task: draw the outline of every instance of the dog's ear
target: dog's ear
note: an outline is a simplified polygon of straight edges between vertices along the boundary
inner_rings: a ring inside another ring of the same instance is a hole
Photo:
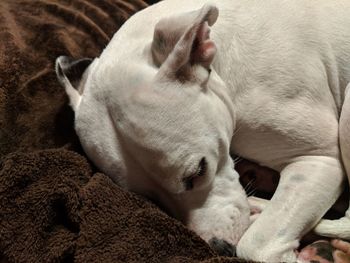
[[[55,69],[57,77],[62,86],[64,86],[67,94],[70,100],[70,104],[75,111],[80,101],[80,96],[79,92],[82,93],[83,84],[83,77],[86,70],[93,60],[89,58],[75,60],[69,57],[65,56],[61,56],[56,59]]]
[[[163,67],[172,72],[176,72],[184,67],[196,64],[200,64],[205,67],[209,67],[213,59],[216,52],[216,47],[214,43],[210,38],[210,27],[216,22],[218,15],[218,8],[212,5],[204,5],[201,9],[191,12],[178,15],[160,20],[155,27],[154,36],[151,49],[153,59],[156,65]]]
[[[86,58],[74,60],[73,58],[65,56],[61,56],[56,59],[56,62],[55,69],[57,77],[61,84],[65,85],[67,80],[75,89],[78,89],[84,73],[87,68],[91,63],[93,60],[90,58]]]

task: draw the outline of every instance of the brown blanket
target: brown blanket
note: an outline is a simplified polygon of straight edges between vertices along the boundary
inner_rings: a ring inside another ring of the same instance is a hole
[[[56,80],[53,64],[58,55],[67,55],[75,57],[96,57],[108,42],[113,34],[130,15],[147,5],[141,0],[0,0],[0,262],[237,262],[237,259],[217,257],[207,244],[177,221],[169,217],[149,201],[121,189],[106,176],[95,171],[85,158],[73,129],[73,113],[67,105],[67,99],[65,93]]]

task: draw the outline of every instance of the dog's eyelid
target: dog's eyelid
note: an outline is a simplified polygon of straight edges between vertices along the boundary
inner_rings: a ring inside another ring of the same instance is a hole
[[[205,175],[207,171],[207,167],[208,165],[205,157],[203,157],[200,161],[197,167],[196,171],[189,176],[183,178],[183,182],[185,186],[186,191],[192,190],[194,186],[194,179]]]
[[[200,161],[198,165],[198,168],[196,172],[196,176],[202,176],[206,173],[207,167],[208,165],[205,157],[203,157]]]
[[[207,167],[207,161],[205,157],[202,157],[197,164],[196,168],[194,165],[189,171],[188,169],[184,178],[192,178],[198,176],[204,175],[206,173]]]

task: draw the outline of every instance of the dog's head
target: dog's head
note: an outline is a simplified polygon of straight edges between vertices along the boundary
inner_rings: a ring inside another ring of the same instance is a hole
[[[121,38],[117,34],[103,53],[83,75],[83,79],[75,85],[85,88],[81,99],[74,98],[68,93],[75,93],[70,88],[72,84],[67,76],[72,66],[79,68],[79,63],[72,63],[61,57],[57,60],[56,71],[61,83],[65,86],[76,113],[76,128],[81,141],[89,156],[102,170],[114,177],[117,172],[119,179],[127,188],[156,200],[170,213],[184,222],[207,241],[216,238],[213,242],[218,245],[223,244],[217,241],[222,239],[235,245],[249,224],[249,210],[246,198],[229,154],[229,148],[235,126],[234,110],[228,89],[211,65],[215,58],[216,48],[214,41],[210,37],[210,28],[216,21],[219,12],[215,6],[207,5],[199,10],[163,19],[156,24],[152,42],[134,46],[131,39],[123,39],[130,42],[129,48],[139,54],[132,59],[120,47]],[[105,109],[98,118],[108,119],[108,127],[102,125],[100,130],[109,129],[106,136],[91,136],[98,141],[93,141],[85,138],[90,133],[99,134],[99,130],[89,131],[89,121],[100,121],[95,118],[81,120],[94,106],[94,102]],[[113,170],[110,164],[102,160],[113,160],[118,168]],[[112,138],[113,145],[106,146],[107,137]],[[88,101],[89,106],[84,108],[84,99]],[[106,149],[104,152],[90,149]]]

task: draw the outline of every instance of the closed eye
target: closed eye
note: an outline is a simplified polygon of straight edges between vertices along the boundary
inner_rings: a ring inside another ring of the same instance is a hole
[[[206,173],[207,167],[207,162],[204,156],[200,161],[198,167],[196,174],[198,176],[202,176]]]
[[[196,177],[200,177],[205,175],[207,171],[207,162],[204,156],[200,161],[197,168],[196,172],[189,176],[183,179],[184,184],[185,186],[185,188],[188,192],[188,190],[192,190],[194,186],[194,180]]]

